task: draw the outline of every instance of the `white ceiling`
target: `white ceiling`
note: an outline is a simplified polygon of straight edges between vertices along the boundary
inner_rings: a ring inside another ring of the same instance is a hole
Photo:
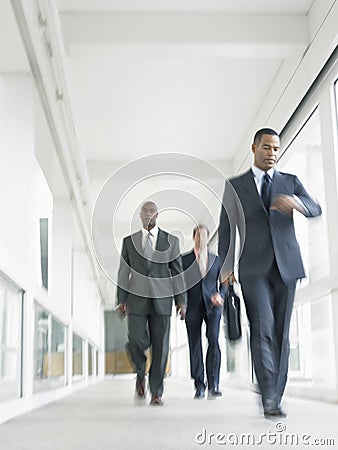
[[[91,12],[98,11],[106,12],[109,11],[119,11],[166,12],[170,11],[181,12],[201,12],[254,13],[278,13],[307,14],[314,0],[220,0],[94,0],[58,0],[59,10],[66,11],[87,11]]]
[[[0,0],[0,16],[1,20],[0,33],[0,73],[12,73],[27,72],[29,71],[29,67],[22,42],[18,31],[18,27],[15,19],[11,5],[9,0]]]
[[[77,118],[80,146],[90,160],[121,160],[132,159],[150,154],[171,152],[186,153],[212,160],[226,159],[230,149],[236,149],[244,124],[249,123],[259,104],[264,98],[267,89],[281,61],[271,58],[264,72],[260,74],[260,66],[265,63],[263,59],[251,60],[249,69],[246,61],[239,59],[231,59],[190,57],[186,59],[178,57],[173,59],[159,56],[155,58],[133,58],[126,49],[123,58],[114,58],[115,51],[110,52],[109,58],[94,57],[90,60],[94,67],[88,70],[89,62],[87,58],[80,58],[70,64],[70,70],[72,81],[72,94],[76,100],[73,107]]]
[[[231,160],[238,150],[245,134],[268,94],[275,77],[287,66],[285,84],[291,76],[308,43],[306,15],[313,0],[291,1],[268,0],[252,1],[191,0],[163,1],[112,0],[108,1],[59,0],[58,4],[65,47],[70,93],[79,143],[87,161],[107,161],[126,162],[146,155],[170,152],[183,153],[214,161]]]
[[[116,275],[118,256],[113,260],[109,239],[115,238],[117,251],[121,248],[121,238],[130,232],[130,226],[139,227],[138,210],[144,198],[155,198],[161,211],[158,222],[164,228],[179,235],[184,251],[191,246],[191,229],[198,221],[207,223],[212,232],[216,231],[224,175],[233,174],[232,162],[251,161],[250,140],[262,109],[267,121],[258,126],[273,125],[269,118],[296,70],[309,44],[310,36],[308,14],[316,0],[55,0],[59,13],[64,51],[64,67],[79,147],[89,171],[93,204],[105,180],[110,177],[110,188],[97,221],[98,227],[107,227],[106,239],[99,237],[110,269]],[[0,7],[0,37],[0,72],[29,71],[27,60],[9,0],[0,0]],[[150,168],[146,167],[147,155],[152,155]],[[115,191],[122,194],[114,199]]]

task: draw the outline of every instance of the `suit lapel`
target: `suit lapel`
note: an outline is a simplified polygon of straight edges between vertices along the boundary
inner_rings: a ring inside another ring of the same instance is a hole
[[[271,199],[279,193],[286,192],[287,192],[287,190],[284,186],[284,179],[285,179],[281,173],[276,170],[275,169],[274,175],[272,180],[271,191]]]
[[[199,267],[195,254],[194,250],[191,251],[191,252],[187,254],[188,260],[187,268],[192,271],[193,275],[194,273],[194,278],[198,279],[199,278],[201,277],[201,273],[200,272]]]
[[[254,178],[254,175],[251,169],[248,172],[243,175],[243,186],[248,195],[252,201],[258,202],[262,207],[265,210],[259,194],[257,188]]]
[[[142,231],[140,230],[131,236],[132,242],[135,249],[137,253],[143,255],[142,240]]]
[[[167,234],[160,229],[159,229],[158,233],[157,240],[155,248],[156,251],[163,252],[169,249],[169,244]]]
[[[194,250],[191,252],[192,258],[192,265],[193,263],[196,268],[196,272],[197,271],[200,277],[202,277],[202,279],[201,281],[208,276],[209,273],[214,261],[214,257],[208,250],[207,255],[207,270],[205,275],[203,278],[202,276],[197,259],[196,258]]]
[[[266,215],[268,217],[270,216],[269,215],[266,210],[263,203],[261,198],[258,192],[256,184],[252,170],[250,169],[243,177],[243,182],[244,188],[250,198],[250,201],[255,203],[257,207],[260,207]]]

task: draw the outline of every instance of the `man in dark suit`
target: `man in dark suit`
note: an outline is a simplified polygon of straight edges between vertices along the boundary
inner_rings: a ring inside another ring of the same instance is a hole
[[[251,169],[245,173],[226,182],[219,228],[219,253],[222,269],[222,280],[227,284],[229,278],[234,280],[235,254],[235,226],[239,228],[241,244],[238,273],[250,326],[250,344],[254,367],[262,398],[265,417],[285,417],[285,413],[280,406],[287,379],[289,351],[289,329],[297,280],[305,277],[299,246],[296,239],[293,218],[294,209],[307,217],[313,217],[321,215],[321,208],[309,195],[295,175],[280,172],[274,169],[280,149],[280,140],[278,135],[273,129],[263,128],[255,134],[252,150],[254,157],[254,163]]]
[[[182,257],[185,280],[188,298],[186,317],[186,323],[190,354],[190,364],[191,376],[194,380],[195,390],[195,399],[204,398],[206,388],[201,337],[201,328],[204,320],[206,327],[206,335],[208,342],[208,347],[206,357],[206,369],[209,399],[214,399],[222,395],[219,389],[219,379],[221,356],[218,340],[222,311],[223,299],[219,292],[219,282],[220,266],[218,257],[208,251],[207,247],[209,232],[205,226],[199,224],[193,231],[194,249]]]
[[[184,319],[185,313],[186,298],[182,265],[178,238],[158,228],[156,222],[158,215],[158,210],[156,204],[149,201],[142,206],[140,215],[143,226],[142,230],[124,238],[119,271],[117,293],[119,313],[123,316],[128,315],[128,338],[127,349],[137,372],[136,387],[136,397],[142,399],[146,396],[145,376],[146,364],[145,350],[151,346],[151,364],[149,372],[149,384],[151,395],[151,405],[162,405],[163,382],[168,356],[169,346],[170,319],[172,308],[172,302],[174,297],[177,311]]]

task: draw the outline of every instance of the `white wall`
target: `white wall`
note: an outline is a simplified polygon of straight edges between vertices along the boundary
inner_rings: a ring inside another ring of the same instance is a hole
[[[1,208],[0,235],[0,268],[9,275],[15,274],[21,284],[27,285],[29,279],[34,273],[34,267],[31,243],[32,229],[34,225],[34,218],[33,198],[35,187],[35,182],[40,175],[38,166],[34,157],[34,134],[32,105],[32,94],[33,90],[31,77],[25,75],[0,76],[0,200]]]
[[[87,256],[84,250],[75,249],[73,253],[73,323],[74,331],[81,334],[85,329],[87,335],[95,344],[100,345],[102,338],[100,327],[103,326],[102,321],[102,314],[101,301],[98,295],[95,283],[94,283],[90,267]]]
[[[103,377],[103,338],[104,334],[103,311],[85,251],[77,250],[73,259],[74,236],[79,234],[75,231],[79,224],[75,221],[70,201],[65,194],[64,183],[57,179],[61,174],[52,141],[37,98],[32,77],[28,74],[16,75],[2,75],[0,77],[0,209],[1,213],[0,228],[0,270],[25,291],[23,310],[23,397],[0,403],[0,422],[59,398],[86,383],[72,384],[71,370],[72,342],[68,341],[68,385],[58,389],[34,395],[33,391],[34,325],[34,302],[36,301],[59,321],[68,327],[68,337],[72,339],[72,331],[78,332],[86,344],[89,342],[100,350],[100,368],[99,375]],[[40,218],[49,218],[49,287],[48,292],[41,287],[40,239]],[[74,292],[74,318],[71,310]],[[75,245],[81,248],[81,240],[77,239]],[[22,325],[19,323],[14,325],[19,331]],[[73,272],[75,282],[73,287]]]

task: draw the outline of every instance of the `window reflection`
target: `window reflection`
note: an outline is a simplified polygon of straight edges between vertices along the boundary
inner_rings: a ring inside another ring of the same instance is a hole
[[[34,354],[34,393],[42,390],[51,389],[65,385],[66,380],[65,373],[65,357],[66,339],[65,326],[53,318],[49,312],[36,303],[35,306],[35,331]]]
[[[74,333],[73,336],[73,381],[77,381],[83,379],[83,343],[82,339],[78,335]]]

